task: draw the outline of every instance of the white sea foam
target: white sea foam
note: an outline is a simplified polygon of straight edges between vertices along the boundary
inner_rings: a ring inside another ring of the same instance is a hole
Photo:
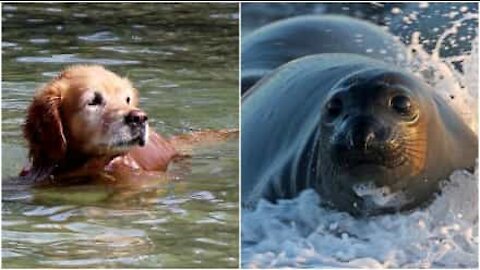
[[[284,200],[274,204],[262,200],[255,211],[242,210],[242,266],[247,268],[294,267],[362,267],[371,268],[386,267],[433,268],[446,267],[451,268],[478,267],[478,221],[477,170],[474,175],[462,170],[452,173],[451,180],[443,188],[442,194],[427,208],[408,213],[386,215],[363,219],[355,218],[347,214],[319,207],[320,198],[314,190],[307,190],[294,200]]]
[[[382,187],[376,187],[373,182],[365,183],[354,185],[353,190],[357,196],[362,197],[365,202],[373,207],[389,207],[400,206],[408,202],[405,195],[401,192],[391,192],[390,188],[386,186]]]

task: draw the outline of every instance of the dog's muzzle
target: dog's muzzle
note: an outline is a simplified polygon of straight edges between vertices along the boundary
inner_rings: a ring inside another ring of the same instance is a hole
[[[147,137],[147,125],[148,116],[143,111],[139,110],[132,110],[125,116],[124,121],[126,125],[130,127],[132,134],[132,135],[136,137],[139,145],[143,147],[146,143]]]

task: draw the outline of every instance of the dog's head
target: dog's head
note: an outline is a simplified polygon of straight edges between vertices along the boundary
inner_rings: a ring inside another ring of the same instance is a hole
[[[138,145],[142,146],[146,143],[148,132],[147,115],[137,108],[138,102],[138,92],[127,78],[122,78],[100,66],[74,66],[65,70],[38,92],[28,110],[26,122],[24,126],[24,135],[28,142],[33,165],[55,164],[63,160],[66,154],[84,156],[97,156],[112,157],[126,152],[132,147]]]

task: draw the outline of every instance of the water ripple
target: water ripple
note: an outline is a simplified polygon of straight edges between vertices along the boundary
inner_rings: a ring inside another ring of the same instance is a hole
[[[86,63],[106,65],[129,65],[142,63],[140,61],[132,60],[128,60],[97,58],[93,59],[83,58],[79,57],[74,54],[59,54],[57,55],[53,55],[49,57],[33,56],[25,56],[16,58],[17,62],[24,63]]]

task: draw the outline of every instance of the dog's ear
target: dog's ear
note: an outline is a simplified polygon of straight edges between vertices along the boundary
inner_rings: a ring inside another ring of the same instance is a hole
[[[30,151],[29,155],[31,159],[33,168],[52,167],[56,165],[58,161],[62,160],[65,156],[67,145],[62,123],[61,110],[62,90],[66,85],[58,76],[55,80],[48,84],[37,93],[27,111],[27,117],[23,129],[24,136],[28,142]]]

